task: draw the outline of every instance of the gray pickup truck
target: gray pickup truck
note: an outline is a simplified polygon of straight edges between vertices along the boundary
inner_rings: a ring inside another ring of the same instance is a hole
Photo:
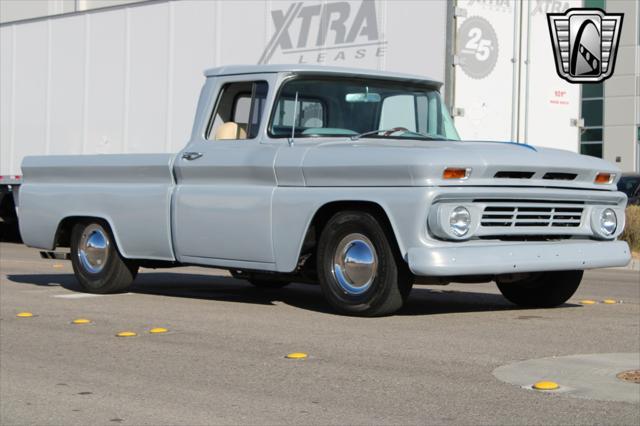
[[[623,230],[626,196],[615,188],[620,172],[611,164],[595,158],[522,144],[460,140],[438,91],[442,83],[408,75],[324,67],[272,66],[232,66],[208,70],[197,108],[193,130],[184,150],[175,155],[165,154],[27,157],[22,164],[24,180],[19,199],[19,220],[25,244],[46,250],[42,255],[59,257],[56,247],[67,247],[77,279],[89,293],[119,292],[131,285],[139,268],[196,265],[223,268],[259,287],[281,287],[292,281],[319,283],[328,302],[340,313],[367,316],[391,314],[403,305],[415,281],[436,284],[495,281],[505,298],[521,306],[556,307],[570,298],[578,287],[585,269],[626,265],[631,257],[628,245],[616,239]]]

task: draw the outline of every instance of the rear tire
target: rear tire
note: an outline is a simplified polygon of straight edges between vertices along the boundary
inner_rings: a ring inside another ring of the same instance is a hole
[[[71,237],[71,261],[76,278],[85,290],[90,293],[104,294],[121,292],[129,287],[137,275],[138,265],[131,261],[123,258],[118,251],[114,238],[107,225],[101,221],[88,221],[78,223],[73,227]]]
[[[497,281],[497,285],[500,291],[506,299],[519,306],[531,308],[546,308],[555,307],[563,304],[575,293],[581,282],[584,271],[556,271],[534,274],[528,278],[517,281],[509,282]]]
[[[331,218],[323,230],[317,248],[317,269],[322,292],[329,303],[340,313],[349,315],[370,317],[388,315],[400,309],[407,298],[412,286],[411,274],[382,227],[375,217],[369,213],[354,211],[339,212]]]

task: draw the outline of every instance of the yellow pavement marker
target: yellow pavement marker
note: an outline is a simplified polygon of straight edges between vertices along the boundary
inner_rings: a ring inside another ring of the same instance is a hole
[[[580,303],[584,305],[592,305],[597,303],[593,300],[588,300],[588,299],[586,300],[581,300]]]
[[[289,359],[305,359],[309,356],[306,353],[296,352],[288,354],[285,357]]]
[[[77,318],[79,319],[75,319],[71,322],[74,324],[80,325],[83,324],[87,324],[91,323],[91,320],[84,318]]]
[[[165,333],[169,331],[167,328],[157,327],[149,330],[149,333],[156,334]]]
[[[133,337],[137,336],[137,333],[130,331],[123,331],[116,334],[117,337]]]
[[[559,388],[559,386],[557,383],[550,381],[539,381],[532,386],[533,389],[538,390],[548,391],[551,390],[555,390]]]
[[[601,303],[608,304],[616,304],[619,302],[613,299],[605,299],[601,301],[603,302]]]
[[[29,312],[21,312],[16,315],[16,316],[22,318],[24,318],[33,317],[33,313]]]
[[[64,265],[62,264],[54,264],[51,266],[55,269],[60,269],[64,267]]]

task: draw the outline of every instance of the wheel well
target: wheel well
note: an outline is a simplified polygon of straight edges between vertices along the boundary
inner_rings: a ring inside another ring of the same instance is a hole
[[[82,222],[89,221],[97,221],[102,222],[103,226],[107,227],[110,232],[112,232],[111,228],[108,222],[103,219],[98,217],[78,216],[74,216],[65,218],[61,221],[56,232],[55,241],[55,247],[70,247],[71,239],[71,233],[73,228],[75,224]]]
[[[315,254],[315,248],[318,239],[329,220],[337,213],[343,211],[357,211],[366,212],[374,216],[378,221],[385,232],[390,243],[399,257],[400,251],[398,242],[394,231],[386,211],[378,203],[367,201],[339,201],[328,203],[324,205],[316,212],[309,225],[301,250],[300,257],[304,256],[307,252]]]

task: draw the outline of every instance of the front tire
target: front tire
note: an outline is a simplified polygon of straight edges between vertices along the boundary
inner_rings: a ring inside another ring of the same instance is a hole
[[[100,221],[89,221],[76,224],[72,229],[71,240],[71,257],[73,269],[77,279],[86,292],[104,294],[121,292],[130,286],[137,274],[138,266],[134,263],[122,257],[119,252],[112,234],[104,223]]]
[[[531,308],[546,308],[555,307],[563,304],[575,293],[581,282],[584,271],[556,271],[533,274],[525,279],[517,281],[505,281],[497,280],[497,285],[500,291],[506,299],[519,306]]]
[[[357,316],[380,316],[392,314],[401,308],[411,289],[412,284],[411,275],[382,227],[374,216],[368,213],[353,211],[339,212],[331,218],[323,230],[318,244],[317,269],[322,292],[329,303],[340,313]]]

